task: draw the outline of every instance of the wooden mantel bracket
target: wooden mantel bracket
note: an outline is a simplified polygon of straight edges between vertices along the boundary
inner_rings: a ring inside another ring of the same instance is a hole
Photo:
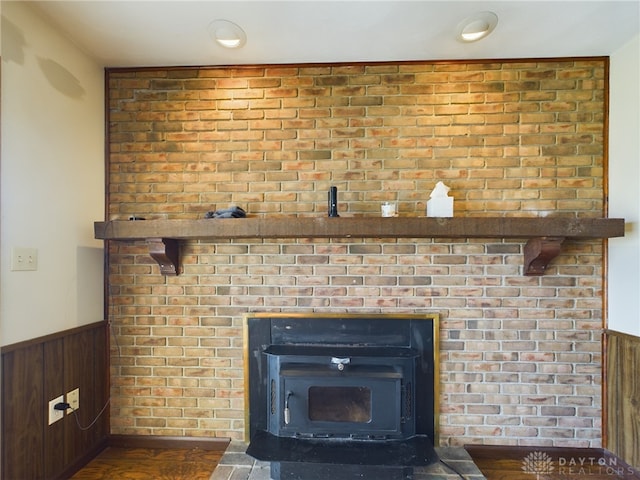
[[[179,242],[177,239],[167,238],[146,238],[150,256],[157,262],[163,275],[169,275],[176,276],[179,272],[180,259],[179,250]]]
[[[529,276],[538,276],[543,275],[549,263],[560,253],[562,244],[565,239],[564,237],[535,237],[528,240],[524,247],[524,275]]]

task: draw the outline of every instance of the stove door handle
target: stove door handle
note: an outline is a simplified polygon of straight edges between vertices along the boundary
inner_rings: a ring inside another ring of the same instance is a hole
[[[338,370],[342,371],[343,369],[344,371],[345,365],[346,365],[350,364],[351,360],[349,357],[341,357],[343,358],[337,357],[332,357],[331,360],[331,364],[336,365],[337,365]]]
[[[290,422],[289,398],[293,395],[293,392],[289,391],[288,390],[285,397],[284,414],[284,422],[287,426]]]

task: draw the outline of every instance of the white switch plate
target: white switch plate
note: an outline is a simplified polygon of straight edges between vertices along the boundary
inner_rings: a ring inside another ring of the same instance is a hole
[[[55,410],[54,406],[59,403],[64,402],[64,396],[62,395],[48,402],[48,426],[60,420],[64,417],[64,410]]]
[[[12,249],[11,262],[11,271],[36,271],[38,266],[38,250],[34,248],[29,248],[15,247]]]
[[[66,398],[67,403],[69,403],[70,407],[71,408],[67,409],[67,414],[72,414],[74,411],[79,409],[79,388],[77,388],[67,393]]]

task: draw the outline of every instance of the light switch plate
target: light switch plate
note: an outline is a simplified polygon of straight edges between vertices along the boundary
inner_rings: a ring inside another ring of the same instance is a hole
[[[13,247],[12,251],[11,260],[11,271],[36,271],[38,266],[38,250],[34,248]]]

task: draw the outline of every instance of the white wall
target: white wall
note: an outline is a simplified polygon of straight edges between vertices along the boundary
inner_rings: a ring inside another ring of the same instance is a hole
[[[610,192],[609,217],[624,217],[627,223],[625,237],[609,240],[609,308],[608,327],[613,330],[640,336],[640,130],[640,34],[611,55],[610,70],[610,127],[609,150],[609,186]]]
[[[0,345],[6,345],[102,319],[102,242],[93,239],[92,224],[104,216],[104,93],[102,68],[74,46],[25,2],[2,2],[2,141],[0,167]],[[610,166],[610,217],[625,217],[628,223],[626,237],[609,241],[609,328],[640,336],[640,92],[640,37],[636,37],[611,55]],[[37,247],[39,267],[37,272],[16,272],[9,270],[12,247]]]
[[[104,218],[104,75],[102,67],[76,48],[27,3],[2,1],[2,58],[0,196],[0,344],[4,345],[103,320],[103,243],[93,239],[93,221]],[[13,247],[37,248],[38,254],[38,270],[33,272],[11,271],[10,255]]]

